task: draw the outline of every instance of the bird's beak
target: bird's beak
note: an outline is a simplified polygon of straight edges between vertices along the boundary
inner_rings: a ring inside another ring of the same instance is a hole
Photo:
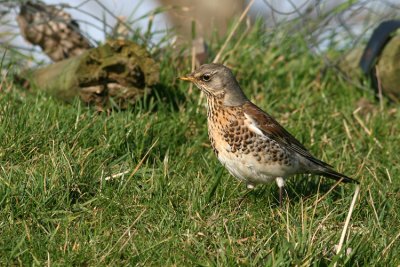
[[[181,80],[187,81],[191,81],[192,82],[194,78],[193,76],[189,75],[185,76],[177,77]]]

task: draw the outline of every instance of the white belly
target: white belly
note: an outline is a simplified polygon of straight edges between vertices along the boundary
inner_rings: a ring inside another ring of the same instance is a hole
[[[241,142],[240,149],[236,147],[232,149],[227,140],[226,134],[228,135],[238,131],[238,127],[242,127],[241,134],[245,134],[249,130],[246,135],[256,134],[250,140],[254,146],[258,138],[264,138],[269,140],[269,137],[263,136],[262,132],[256,128],[251,123],[246,126],[238,126],[234,129],[229,128],[222,130],[214,125],[214,121],[210,120],[208,122],[209,128],[208,130],[211,142],[220,162],[224,165],[231,174],[240,180],[252,185],[261,184],[272,182],[278,177],[285,178],[294,174],[299,171],[299,159],[296,157],[291,157],[288,159],[281,161],[275,159],[277,158],[268,154],[268,150],[274,145],[275,150],[278,145],[275,141],[275,143],[267,142],[270,147],[264,151],[259,151],[260,155],[253,156],[252,150],[245,147],[250,144]]]
[[[284,178],[292,174],[291,168],[289,168],[280,164],[271,162],[270,164],[257,161],[256,158],[251,155],[251,153],[247,154],[234,154],[227,152],[224,148],[219,151],[218,157],[219,161],[223,164],[232,175],[241,180],[248,183],[254,184],[262,184],[271,182],[275,181],[275,177],[282,177]]]

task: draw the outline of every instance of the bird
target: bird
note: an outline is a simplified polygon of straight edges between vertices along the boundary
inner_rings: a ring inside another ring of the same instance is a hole
[[[260,184],[265,184],[275,181],[279,189],[279,203],[282,207],[282,191],[285,185],[285,180],[293,175],[304,174],[310,174],[321,175],[344,183],[358,183],[358,181],[334,170],[332,166],[313,156],[305,146],[292,135],[269,114],[254,104],[247,98],[231,70],[223,64],[212,63],[202,65],[190,74],[180,77],[181,80],[191,82],[203,92],[207,100],[207,113],[208,135],[214,152],[221,164],[228,170],[230,174],[246,184],[249,190]]]

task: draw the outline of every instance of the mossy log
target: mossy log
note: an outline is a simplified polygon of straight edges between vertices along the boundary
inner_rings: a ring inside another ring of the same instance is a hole
[[[34,70],[24,74],[34,86],[30,87],[34,90],[43,90],[65,101],[71,101],[74,97],[79,96],[84,102],[102,107],[107,106],[111,97],[120,108],[124,108],[129,104],[133,104],[137,99],[150,92],[152,86],[159,82],[159,65],[151,58],[146,50],[133,42],[124,40],[112,40],[101,46],[85,51],[83,54],[40,68]]]

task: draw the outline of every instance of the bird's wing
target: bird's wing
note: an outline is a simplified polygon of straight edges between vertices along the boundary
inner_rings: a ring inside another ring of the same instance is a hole
[[[278,123],[275,119],[252,103],[248,102],[243,105],[243,110],[246,117],[249,121],[249,128],[255,133],[260,135],[264,135],[276,141],[281,145],[289,150],[299,154],[304,157],[317,164],[324,167],[332,167],[332,166],[322,161],[315,158],[301,143]]]

